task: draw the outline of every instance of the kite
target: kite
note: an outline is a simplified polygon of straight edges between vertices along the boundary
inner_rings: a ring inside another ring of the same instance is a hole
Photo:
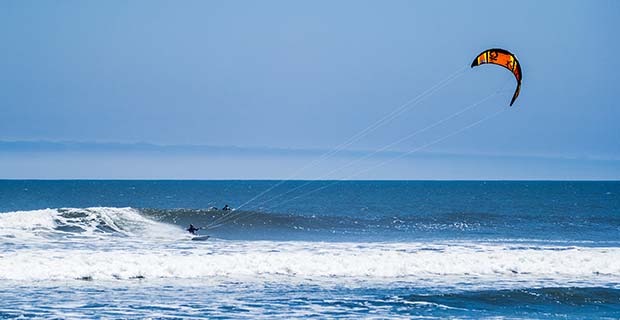
[[[517,81],[517,85],[516,90],[514,94],[510,103],[510,106],[512,106],[519,94],[521,85],[522,75],[521,67],[515,55],[508,51],[503,49],[496,48],[492,49],[486,50],[478,55],[474,60],[471,65],[472,68],[483,64],[494,64],[502,66],[506,68],[511,71],[514,75]]]

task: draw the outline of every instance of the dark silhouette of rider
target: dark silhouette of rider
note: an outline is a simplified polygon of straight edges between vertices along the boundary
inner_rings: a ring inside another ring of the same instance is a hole
[[[224,211],[228,211],[232,209],[230,208],[229,205],[226,204],[222,209]]]
[[[191,234],[196,235],[198,230],[202,229],[201,228],[197,228],[192,225],[194,224],[190,224],[188,228],[186,230],[191,233]]]

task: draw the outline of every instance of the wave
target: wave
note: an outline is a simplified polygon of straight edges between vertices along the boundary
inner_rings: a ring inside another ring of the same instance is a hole
[[[183,230],[191,223],[196,226],[207,227],[207,232],[213,235],[236,239],[279,239],[300,240],[315,235],[332,237],[343,236],[359,236],[370,237],[395,232],[401,234],[442,232],[466,232],[481,229],[480,223],[474,222],[459,218],[443,221],[406,217],[360,217],[304,215],[269,213],[257,211],[227,211],[204,209],[147,209],[99,207],[89,208],[62,208],[0,213],[0,237],[20,239],[29,239],[40,237],[55,239],[68,237],[119,236],[138,238],[176,238],[185,234]]]
[[[36,237],[58,238],[62,237],[121,236],[133,238],[177,238],[188,235],[183,231],[190,223],[205,228],[208,235],[230,239],[261,240],[368,241],[396,241],[430,239],[461,239],[509,242],[544,242],[599,245],[616,245],[620,243],[617,237],[609,236],[610,229],[593,224],[572,222],[569,226],[540,223],[533,225],[522,219],[509,219],[488,213],[454,213],[432,216],[417,215],[409,216],[322,215],[279,213],[256,211],[226,211],[207,209],[145,209],[102,207],[87,208],[64,208],[0,213],[0,237],[20,239],[29,239]],[[522,235],[529,235],[525,240]]]
[[[180,229],[168,224],[159,222],[144,216],[140,211],[132,208],[92,207],[94,208],[67,208],[9,212],[0,214],[0,237],[19,239],[30,239],[38,237],[53,239],[64,238],[73,236],[86,237],[111,235],[115,236],[151,238],[178,236]]]
[[[160,221],[181,226],[194,225],[207,226],[207,232],[215,236],[231,239],[260,240],[376,241],[404,241],[450,239],[486,240],[490,241],[571,244],[586,244],[597,246],[620,245],[616,230],[620,222],[611,218],[605,223],[589,217],[585,218],[565,217],[561,219],[510,217],[503,214],[480,212],[456,212],[431,215],[427,214],[395,215],[358,214],[348,215],[335,213],[327,215],[296,213],[284,213],[257,211],[236,211],[228,212],[217,210],[187,209],[141,209],[141,213],[150,218]]]
[[[430,214],[423,212],[395,215],[382,215],[360,212],[353,214],[340,214],[336,212],[320,215],[308,213],[286,213],[270,211],[253,210],[227,211],[208,209],[153,209],[140,209],[144,215],[162,221],[175,224],[191,222],[203,225],[216,225],[227,229],[257,227],[261,226],[273,229],[283,229],[295,227],[307,230],[342,229],[371,231],[375,230],[382,231],[386,230],[407,232],[411,231],[426,232],[446,231],[451,232],[474,232],[482,230],[491,230],[517,228],[523,228],[531,231],[532,226],[531,222],[535,221],[537,225],[557,229],[565,229],[614,228],[620,225],[620,217],[610,215],[601,217],[586,215],[577,218],[573,216],[555,216],[547,218],[536,214],[530,215],[523,214],[513,217],[497,213],[469,211],[457,212],[449,212],[438,214]]]
[[[480,290],[448,293],[411,295],[401,298],[406,303],[425,304],[442,308],[458,309],[471,311],[476,310],[493,310],[505,308],[513,312],[526,311],[535,311],[543,314],[548,307],[548,312],[569,311],[574,316],[574,312],[584,308],[590,312],[605,309],[620,311],[618,304],[620,300],[620,289],[614,288],[590,287],[548,287],[546,288],[510,289],[498,290]]]
[[[0,261],[0,279],[15,280],[102,279],[161,278],[230,278],[282,276],[292,279],[361,279],[385,281],[416,281],[420,279],[441,279],[458,282],[468,279],[502,279],[524,281],[544,279],[564,283],[581,281],[587,283],[594,281],[620,282],[620,248],[556,247],[515,247],[503,245],[487,245],[468,243],[448,243],[440,244],[418,243],[334,243],[312,242],[244,241],[219,241],[200,244],[190,241],[167,242],[158,247],[123,247],[103,246],[97,250],[76,248],[68,249],[33,248],[4,253]]]
[[[443,230],[460,231],[480,229],[483,224],[480,220],[489,215],[483,214],[453,214],[446,217],[436,217],[416,216],[412,217],[394,216],[388,216],[372,217],[368,216],[324,215],[320,216],[308,214],[289,214],[283,213],[245,210],[241,211],[225,211],[209,209],[140,209],[143,214],[156,220],[176,224],[186,225],[190,223],[214,227],[215,229],[264,228],[276,230],[283,229],[310,230],[326,230],[341,229],[353,231],[357,230],[366,232],[391,230],[396,231],[434,231]]]
[[[0,215],[0,280],[121,279],[146,278],[205,278],[282,277],[293,279],[360,279],[384,281],[418,281],[422,279],[465,281],[473,279],[536,281],[542,280],[563,283],[620,282],[620,247],[566,246],[555,246],[548,243],[496,243],[476,241],[377,242],[257,241],[210,240],[206,242],[185,241],[191,238],[180,226],[190,221],[212,221],[227,213],[219,211],[197,210],[139,210],[131,208],[72,208],[9,212]],[[270,228],[312,225],[316,228],[337,228],[340,217],[301,217],[256,213],[257,218],[251,223],[264,222]],[[356,225],[356,218],[348,218],[343,224]],[[385,223],[399,224],[393,220]]]

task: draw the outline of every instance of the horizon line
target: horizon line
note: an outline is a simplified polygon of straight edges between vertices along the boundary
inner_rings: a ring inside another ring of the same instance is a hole
[[[216,145],[202,144],[161,144],[149,142],[115,142],[93,141],[49,140],[0,140],[0,152],[19,153],[37,152],[42,153],[67,153],[71,152],[86,153],[130,152],[143,153],[156,153],[168,151],[175,151],[179,154],[242,154],[265,155],[302,156],[320,155],[332,152],[337,148],[295,148],[260,146]],[[600,161],[609,162],[620,161],[620,159],[612,156],[588,156],[545,154],[533,154],[466,152],[458,152],[423,150],[410,154],[404,150],[386,150],[375,153],[378,157],[401,156],[405,153],[407,157],[424,156],[477,157],[510,158],[581,161]],[[337,151],[333,154],[340,154],[339,157],[346,156],[352,157],[365,155],[376,152],[376,150],[362,149],[347,149]]]
[[[58,179],[40,179],[26,178],[22,179],[16,178],[0,178],[0,182],[5,181],[93,181],[115,181],[119,182],[160,181],[183,181],[206,182],[224,181],[231,182],[237,181],[252,182],[276,182],[280,181],[293,182],[620,182],[620,179],[348,179],[350,180],[327,179],[323,180],[319,179],[315,180],[309,179],[112,179],[92,178],[84,179],[80,178]]]

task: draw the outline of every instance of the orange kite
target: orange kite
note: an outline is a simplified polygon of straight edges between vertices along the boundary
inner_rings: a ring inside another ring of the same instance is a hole
[[[520,89],[522,77],[522,73],[520,65],[515,55],[508,51],[503,49],[496,48],[487,50],[479,54],[474,60],[471,65],[472,68],[483,64],[494,64],[502,66],[506,68],[511,71],[514,75],[517,81],[517,87],[511,101],[510,106],[512,106],[514,102],[520,93]]]

